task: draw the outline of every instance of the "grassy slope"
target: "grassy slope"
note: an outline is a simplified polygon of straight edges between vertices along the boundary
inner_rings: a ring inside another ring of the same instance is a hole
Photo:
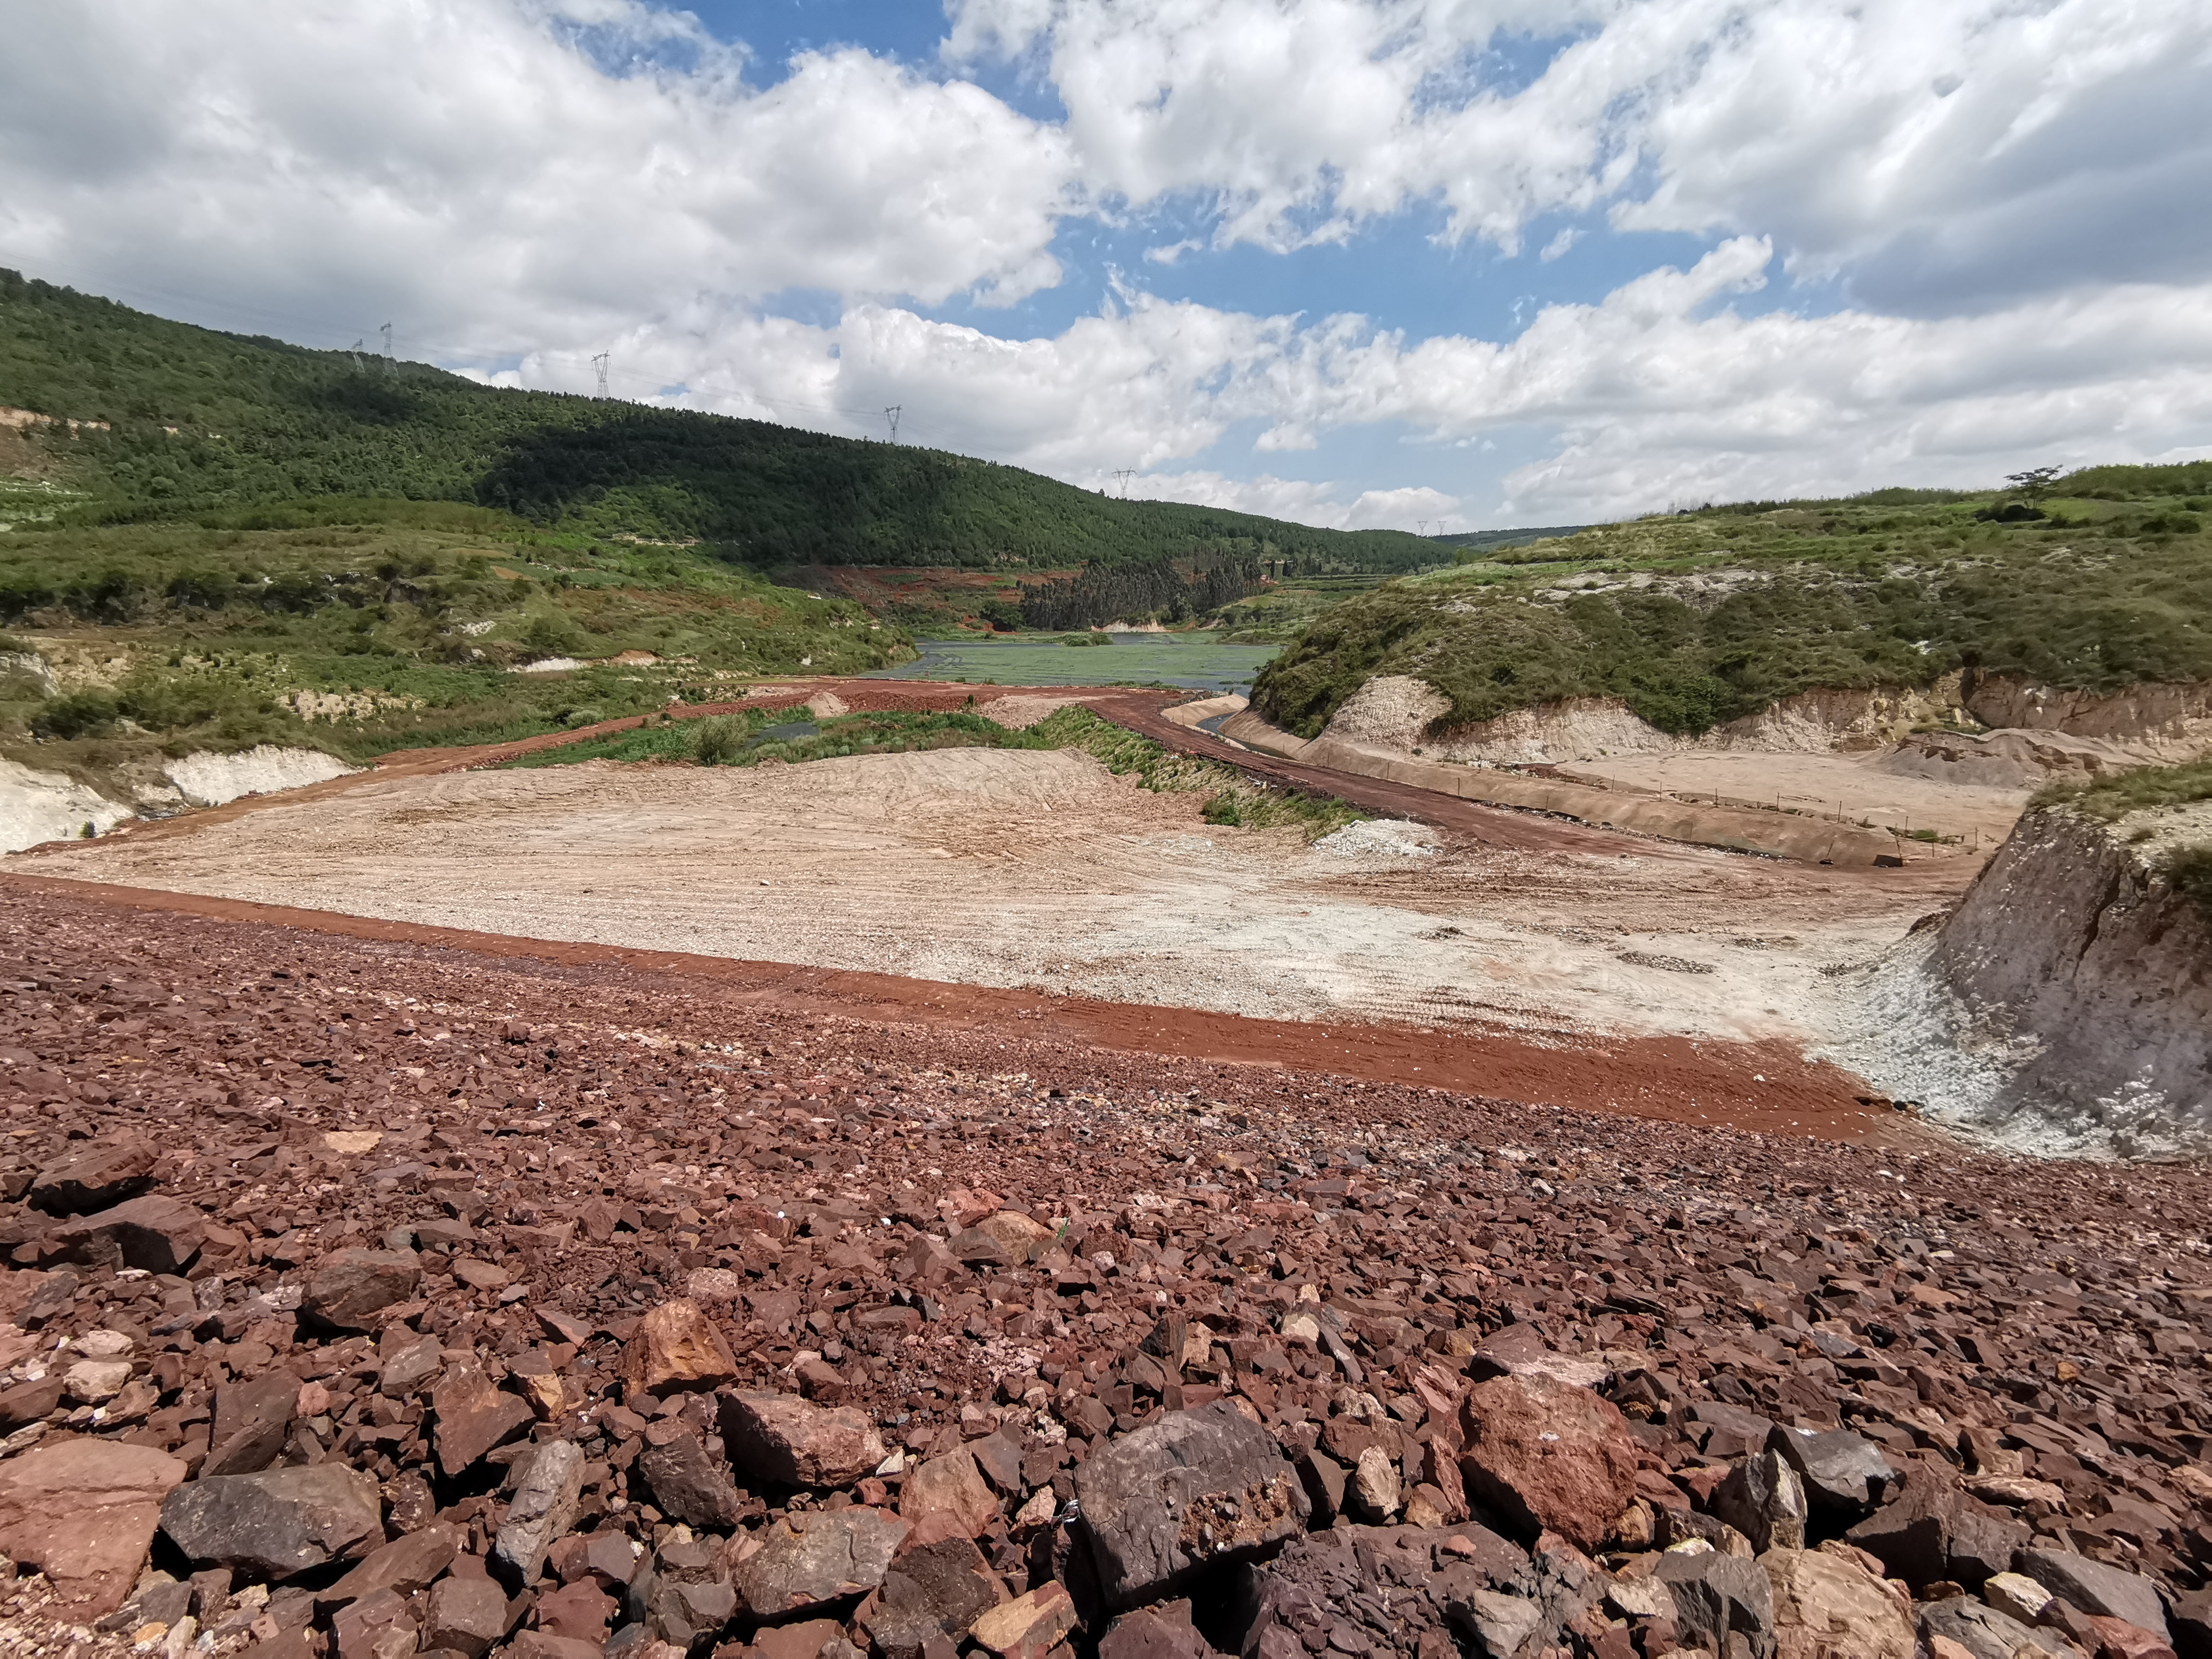
[[[0,678],[0,754],[94,779],[134,757],[271,742],[314,744],[358,760],[404,746],[493,740],[658,707],[672,696],[760,673],[864,671],[911,655],[910,641],[853,605],[777,587],[744,571],[662,549],[542,533],[502,513],[444,503],[326,501],[204,515],[204,521],[88,526],[26,526],[0,538],[0,623],[44,659],[58,683],[52,691],[21,671]],[[628,651],[661,659],[548,675],[510,672],[543,658],[607,659]]]
[[[204,331],[0,271],[0,404],[109,427],[46,438],[46,467],[0,465],[0,471],[60,471],[112,512],[120,503],[145,517],[323,495],[464,501],[508,511],[540,526],[702,542],[710,552],[761,568],[793,564],[962,565],[1027,569],[1184,556],[1202,545],[1346,568],[1413,570],[1437,561],[1433,544],[1396,532],[1337,532],[1209,508],[1105,498],[1029,472],[937,451],[827,436],[757,422],[551,394],[489,389],[422,364],[359,365],[353,356]]]
[[[2203,532],[2212,463],[2168,468],[2099,468],[2068,479],[2045,520],[2013,525],[1977,518],[1990,497],[1898,490],[1853,501],[1711,510],[1597,528],[1444,572],[1389,582],[1322,613],[1259,678],[1254,702],[1269,718],[1309,736],[1370,676],[1408,673],[1431,682],[1450,701],[1439,730],[1569,696],[1616,696],[1661,729],[1692,733],[1812,687],[1922,686],[1962,665],[2021,675],[2049,685],[2106,690],[2138,682],[2212,678],[2212,540]]]
[[[1174,752],[1073,705],[1025,730],[1013,731],[971,713],[865,713],[811,722],[802,710],[754,710],[707,720],[663,724],[535,752],[507,763],[520,769],[597,760],[747,766],[951,748],[1037,750],[1079,749],[1157,793],[1205,793],[1206,822],[1244,828],[1295,827],[1313,841],[1364,817],[1346,801],[1316,799],[1255,783],[1226,766]]]

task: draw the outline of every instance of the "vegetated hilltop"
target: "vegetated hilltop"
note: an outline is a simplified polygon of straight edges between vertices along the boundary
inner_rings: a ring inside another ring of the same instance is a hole
[[[1415,569],[1437,561],[1435,544],[1402,532],[1335,532],[1205,507],[1109,498],[1021,470],[934,450],[837,437],[748,420],[563,395],[489,388],[431,367],[205,331],[0,270],[0,404],[52,418],[6,433],[0,471],[60,477],[91,496],[76,517],[179,517],[205,508],[330,495],[452,501],[495,507],[543,528],[696,541],[716,555],[762,568],[797,564],[939,565],[1053,568],[1185,557],[1194,552],[1291,562],[1302,568]]]
[[[1435,736],[1515,710],[1576,698],[1615,698],[1661,732],[1690,736],[1808,690],[1926,687],[1960,669],[2094,694],[2145,683],[2212,680],[2212,544],[2204,532],[2212,461],[2171,467],[2092,467],[2051,485],[2041,502],[1957,492],[1889,490],[1844,501],[1748,503],[1593,528],[1438,573],[1391,581],[1325,611],[1260,677],[1254,703],[1267,718],[1303,735],[1315,736],[1363,684],[1381,675],[1425,680],[1448,705],[1428,725]]]

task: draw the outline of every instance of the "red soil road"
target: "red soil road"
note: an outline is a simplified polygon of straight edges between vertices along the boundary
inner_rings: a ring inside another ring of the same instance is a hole
[[[1309,1024],[841,970],[479,933],[220,898],[12,873],[0,875],[0,896],[15,891],[131,911],[192,917],[501,958],[616,970],[642,993],[654,988],[790,1014],[922,1024],[964,1031],[1019,1025],[1024,1036],[1070,1046],[1425,1087],[1456,1093],[1680,1123],[1882,1145],[1925,1139],[1918,1126],[1863,1096],[1863,1085],[1839,1068],[1806,1060],[1782,1042],[1747,1044],[1666,1037],[1534,1042],[1504,1031],[1429,1032],[1403,1026],[1354,1023]]]

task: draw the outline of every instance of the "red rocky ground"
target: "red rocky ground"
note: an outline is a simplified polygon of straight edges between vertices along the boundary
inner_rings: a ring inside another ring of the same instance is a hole
[[[2209,1182],[2198,1170],[2008,1163],[1934,1146],[1919,1154],[1613,1117],[1304,1072],[1137,1055],[1027,1036],[763,1010],[705,977],[374,941],[118,908],[13,884],[0,945],[0,1547],[24,1572],[4,1610],[17,1649],[335,1655],[840,1654],[1534,1654],[2206,1652]]]

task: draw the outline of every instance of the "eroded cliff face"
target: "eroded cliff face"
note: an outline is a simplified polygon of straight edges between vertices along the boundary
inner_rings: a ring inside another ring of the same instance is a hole
[[[2029,813],[1940,930],[1927,969],[1964,1002],[1978,1038],[2020,1057],[2008,1083],[1978,1109],[1979,1127],[2023,1145],[2130,1155],[2212,1151],[2212,912],[2161,872],[2176,849],[2212,842],[2212,803],[2132,815],[2107,826],[2058,808]]]

